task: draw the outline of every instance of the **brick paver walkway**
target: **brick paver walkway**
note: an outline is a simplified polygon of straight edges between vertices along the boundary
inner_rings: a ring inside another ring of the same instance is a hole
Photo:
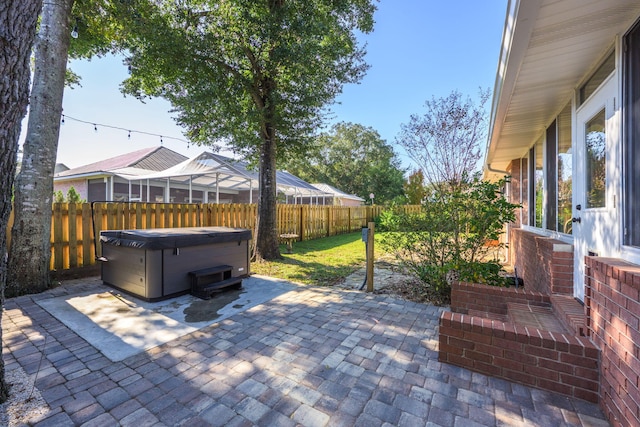
[[[101,426],[118,425],[139,427],[156,425],[215,426],[466,426],[608,426],[596,405],[473,373],[467,370],[439,363],[437,359],[438,321],[442,308],[408,302],[381,295],[370,295],[354,291],[318,288],[300,288],[214,325],[114,364],[35,303],[33,298],[48,298],[52,293],[7,300],[2,323],[5,361],[9,370],[21,367],[32,376],[39,370],[36,386],[51,409],[35,422],[36,426]]]

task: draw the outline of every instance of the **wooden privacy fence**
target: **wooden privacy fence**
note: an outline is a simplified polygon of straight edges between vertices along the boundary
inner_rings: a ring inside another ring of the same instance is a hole
[[[95,238],[103,230],[118,230],[179,227],[221,226],[251,229],[254,236],[257,213],[257,204],[186,204],[94,202],[93,206],[89,203],[54,203],[52,207],[51,248],[51,269],[59,270],[92,265],[96,263],[96,257],[100,255],[100,245]],[[382,212],[383,206],[365,206],[353,207],[298,205],[277,205],[277,222],[278,234],[297,234],[300,240],[308,240],[358,231]],[[13,221],[13,211],[9,223],[7,239],[9,245],[11,240],[10,232]],[[406,206],[404,211],[418,211],[420,206]]]

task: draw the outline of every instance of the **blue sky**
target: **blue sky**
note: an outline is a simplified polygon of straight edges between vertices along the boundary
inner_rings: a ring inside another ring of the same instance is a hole
[[[346,86],[333,108],[333,122],[346,121],[372,127],[394,148],[405,167],[411,167],[410,159],[394,142],[402,123],[408,122],[410,115],[424,113],[424,102],[432,97],[444,97],[454,90],[475,98],[480,87],[493,89],[507,0],[468,0],[448,1],[424,0],[383,0],[377,4],[375,32],[361,38],[367,42],[367,62],[372,66],[360,84]],[[127,77],[127,70],[116,57],[87,61],[73,61],[70,67],[82,77],[82,87],[66,90],[63,103],[64,114],[91,123],[85,124],[66,119],[61,129],[57,161],[74,167],[143,148],[160,145],[160,137],[133,133],[129,139],[127,131],[110,129],[99,124],[163,135],[163,146],[188,156],[194,156],[206,149],[168,138],[184,138],[181,130],[172,120],[171,107],[165,100],[155,99],[143,103],[131,97],[124,97],[118,90],[120,82]]]

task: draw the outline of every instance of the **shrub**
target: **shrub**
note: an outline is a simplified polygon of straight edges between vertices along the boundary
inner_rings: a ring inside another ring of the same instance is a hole
[[[61,190],[54,191],[53,198],[53,202],[58,203],[86,203],[86,199],[82,199],[80,194],[72,185],[67,192],[66,199]]]
[[[57,190],[59,191],[55,191],[54,194],[53,201],[56,203],[64,203],[65,199],[64,194],[61,192],[63,191]]]
[[[506,224],[515,220],[514,210],[517,206],[505,200],[501,191],[506,182],[506,178],[494,183],[475,179],[453,186],[442,185],[436,186],[423,204],[421,213],[412,215],[405,215],[398,211],[390,212],[384,220],[384,224],[394,231],[386,234],[380,243],[388,250],[394,252],[404,265],[418,277],[423,286],[442,297],[449,297],[451,281],[458,280],[476,282],[502,286],[506,284],[502,276],[502,268],[498,261],[490,258],[489,252],[505,246],[501,244],[489,248],[486,242],[498,240]]]

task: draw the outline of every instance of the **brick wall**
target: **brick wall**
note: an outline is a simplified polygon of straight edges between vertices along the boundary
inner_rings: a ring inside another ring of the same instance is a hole
[[[439,341],[439,361],[467,368],[474,371],[593,402],[598,402],[598,381],[599,351],[587,338],[548,332],[532,328],[527,328],[498,321],[451,312],[444,312],[440,318]]]
[[[464,283],[454,283],[452,286],[451,303],[451,310],[458,313],[467,314],[470,310],[478,312],[483,312],[500,315],[507,315],[507,303],[528,303],[532,305],[537,305],[550,304],[550,300],[549,296],[541,293],[523,289],[505,288],[493,286]]]
[[[510,237],[510,252],[512,263],[517,270],[518,276],[523,278],[526,289],[548,294],[560,294],[573,295],[573,246],[558,240],[520,229],[512,229]]]
[[[613,426],[640,426],[640,267],[618,259],[591,257],[586,257],[585,302],[589,316],[589,331],[592,340],[602,351],[602,367],[600,373],[600,404]]]
[[[58,191],[62,191],[63,195],[66,197],[69,190],[72,186],[80,194],[81,199],[88,200],[88,196],[87,181],[84,179],[80,179],[76,180],[72,180],[54,183],[54,192]]]

